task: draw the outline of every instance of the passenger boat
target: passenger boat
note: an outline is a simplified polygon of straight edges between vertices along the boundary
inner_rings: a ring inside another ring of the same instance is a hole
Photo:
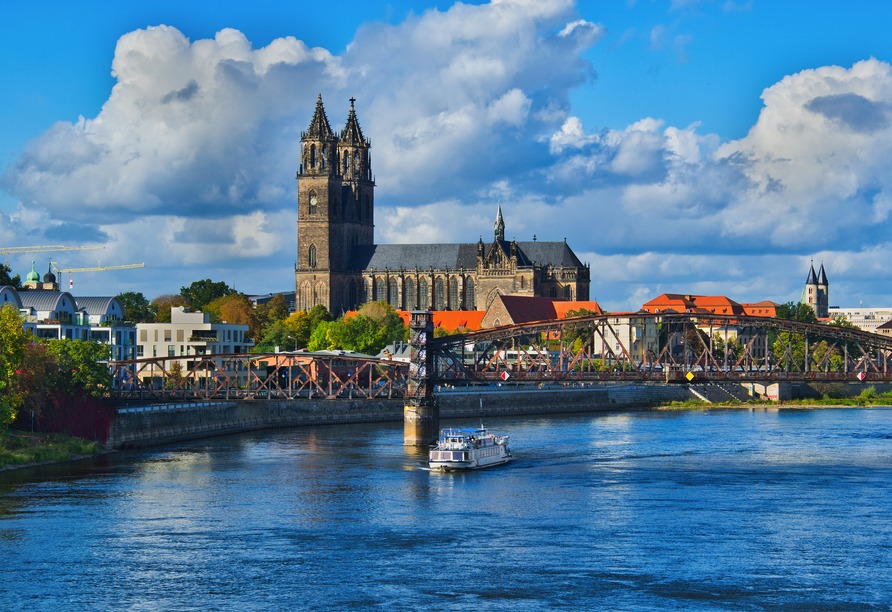
[[[508,447],[509,436],[497,436],[489,433],[481,423],[480,428],[472,430],[444,429],[440,431],[438,443],[429,451],[429,465],[431,470],[446,472],[460,470],[479,469],[503,464],[509,462],[512,457]]]

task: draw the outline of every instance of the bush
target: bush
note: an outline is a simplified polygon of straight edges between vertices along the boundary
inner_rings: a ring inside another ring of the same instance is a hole
[[[870,386],[862,391],[860,395],[859,394],[859,399],[864,400],[873,399],[877,397],[876,390],[874,386]]]

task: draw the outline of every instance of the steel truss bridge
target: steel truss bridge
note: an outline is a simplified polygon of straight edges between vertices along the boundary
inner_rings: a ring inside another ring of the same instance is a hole
[[[690,313],[638,313],[621,315],[597,315],[500,327],[429,340],[426,347],[433,357],[427,378],[434,384],[499,381],[530,382],[616,380],[678,382],[715,381],[763,382],[800,381],[892,381],[888,360],[892,351],[892,337],[834,325],[810,324],[774,318]],[[741,339],[735,352],[721,350],[725,339]],[[652,330],[654,335],[648,337],[645,330]]]
[[[369,399],[403,397],[407,382],[408,364],[342,355],[287,353],[235,354],[146,358],[113,362],[109,364],[113,380],[113,388],[109,395],[119,399],[175,401],[181,399],[231,400],[319,398]]]
[[[155,357],[109,363],[114,382],[110,396],[125,399],[167,400],[188,399],[274,399],[323,398],[363,399],[408,397],[411,403],[431,401],[436,384],[475,385],[506,381],[524,383],[605,381],[706,382],[892,382],[889,363],[892,352],[892,338],[841,326],[802,323],[775,318],[686,313],[639,313],[632,315],[597,315],[500,327],[431,339],[432,327],[420,334],[421,327],[412,330],[412,365],[406,363],[337,355],[302,353],[247,354]],[[718,346],[717,337],[742,339],[734,353]]]

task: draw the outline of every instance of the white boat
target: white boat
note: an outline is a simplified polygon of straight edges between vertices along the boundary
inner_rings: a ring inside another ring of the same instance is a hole
[[[472,430],[444,429],[440,431],[438,443],[429,451],[429,465],[431,470],[440,471],[447,471],[479,469],[504,464],[511,460],[512,456],[508,447],[509,436],[497,436],[488,432],[485,427],[481,424],[480,428]]]

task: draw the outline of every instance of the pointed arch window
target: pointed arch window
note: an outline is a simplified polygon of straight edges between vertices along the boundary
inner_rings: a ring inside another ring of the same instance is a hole
[[[558,297],[557,288],[553,286],[553,287],[550,288],[549,295],[550,298],[556,298]]]
[[[564,296],[568,301],[572,301],[572,288],[568,285],[564,287]]]
[[[315,245],[311,245],[309,249],[308,256],[308,264],[310,268],[315,268],[317,264],[317,250]]]
[[[396,278],[390,278],[390,284],[388,300],[389,304],[395,309],[400,309],[398,287],[398,283]]]
[[[409,310],[413,310],[416,308],[415,301],[415,284],[413,278],[406,279],[405,292],[405,296],[406,308]]]
[[[387,284],[386,279],[376,279],[376,301],[386,301],[387,298],[386,294],[387,288]]]
[[[317,163],[316,152],[316,148],[315,144],[310,144],[310,155],[309,164],[311,168],[315,168]]]
[[[444,279],[441,277],[436,279],[435,284],[435,310],[440,311],[446,310],[445,297],[445,286]]]
[[[468,310],[476,310],[475,291],[474,280],[469,277],[465,279],[465,308]]]
[[[327,153],[327,147],[323,146],[322,149],[321,159],[320,161],[322,170],[323,169],[325,169],[325,160]]]
[[[458,285],[459,285],[457,277],[452,277],[449,282],[449,310],[460,310]]]
[[[309,199],[309,215],[317,215],[317,207],[318,199],[317,194],[315,190],[311,190],[308,195]]]
[[[428,282],[426,278],[423,277],[419,279],[418,286],[418,303],[419,309],[423,310],[427,310],[429,306],[429,299]]]

